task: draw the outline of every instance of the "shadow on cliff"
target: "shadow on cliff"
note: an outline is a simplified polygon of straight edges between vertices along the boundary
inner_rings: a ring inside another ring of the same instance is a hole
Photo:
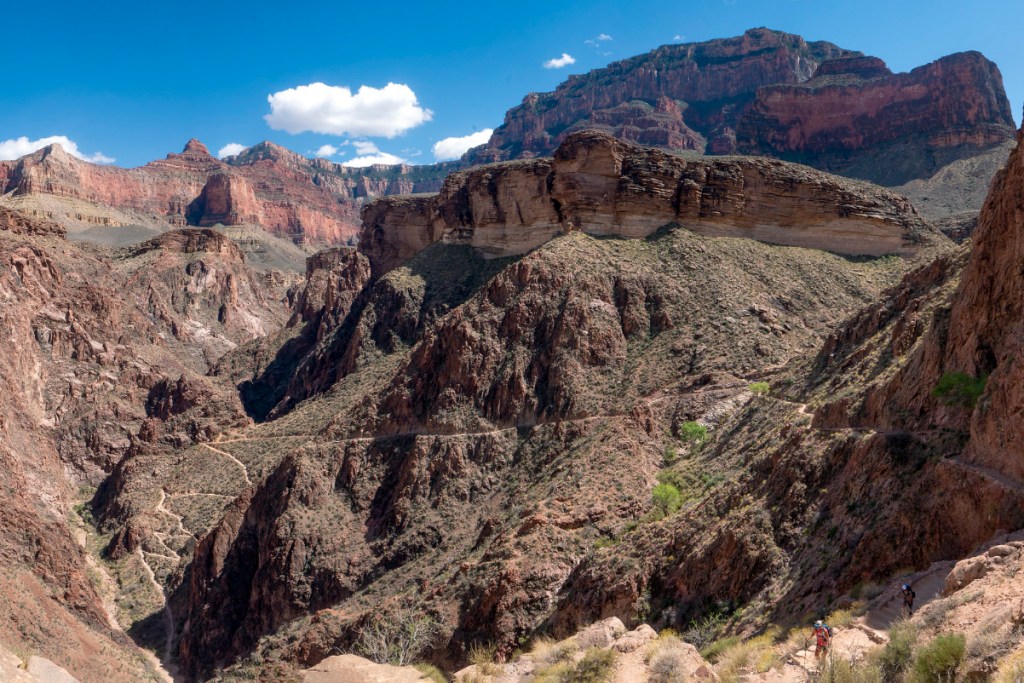
[[[357,369],[366,351],[373,348],[385,355],[403,351],[421,341],[426,328],[473,296],[498,273],[520,257],[486,259],[470,246],[435,243],[392,271],[372,278],[359,293],[339,324],[321,340],[316,339],[324,318],[331,313],[324,308],[303,324],[300,332],[283,343],[267,366],[256,376],[237,385],[247,414],[258,422],[271,420],[288,412],[303,400],[327,391],[339,381]]]

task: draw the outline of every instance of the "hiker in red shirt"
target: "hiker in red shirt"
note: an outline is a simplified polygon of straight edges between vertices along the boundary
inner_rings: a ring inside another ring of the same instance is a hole
[[[822,621],[819,620],[814,623],[811,637],[815,639],[816,643],[816,647],[815,654],[817,659],[822,659],[827,653],[831,643],[832,637],[832,632],[830,627]]]

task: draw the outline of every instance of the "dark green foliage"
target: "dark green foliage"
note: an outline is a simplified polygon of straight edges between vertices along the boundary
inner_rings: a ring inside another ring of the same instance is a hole
[[[702,444],[706,441],[708,434],[707,428],[699,423],[694,421],[688,421],[683,423],[680,429],[680,437],[693,445],[698,446]]]
[[[941,399],[948,405],[960,407],[973,410],[984,390],[987,382],[987,374],[979,377],[973,377],[961,372],[950,372],[943,374],[933,391],[933,395]]]

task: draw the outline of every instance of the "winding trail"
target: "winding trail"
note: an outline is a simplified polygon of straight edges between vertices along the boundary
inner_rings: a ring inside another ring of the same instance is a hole
[[[164,608],[166,635],[162,660],[163,668],[168,674],[173,682],[178,680],[176,669],[170,664],[176,623],[174,612],[165,589],[157,580],[152,568],[146,560],[144,551],[139,546],[137,549],[138,557],[149,580],[163,600]]]
[[[254,482],[250,479],[247,466],[230,453],[216,448],[207,443],[203,443],[202,446],[229,459],[238,465],[242,470],[247,485],[252,486]]]

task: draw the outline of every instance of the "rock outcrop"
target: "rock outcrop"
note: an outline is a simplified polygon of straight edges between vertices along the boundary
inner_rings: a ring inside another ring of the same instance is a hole
[[[301,243],[326,245],[352,243],[359,229],[359,208],[365,199],[388,194],[437,190],[445,173],[458,164],[381,166],[364,169],[349,168],[321,159],[310,160],[267,141],[223,161],[215,159],[201,142],[192,139],[181,152],[133,169],[96,165],[74,158],[56,144],[15,161],[0,162],[0,194],[9,193],[20,208],[78,231],[93,224],[115,227],[137,224],[163,229],[188,225],[258,225],[271,234]]]
[[[714,154],[745,153],[776,156],[883,184],[898,184],[929,176],[948,162],[969,157],[1012,138],[1014,124],[998,68],[976,52],[952,55],[904,74],[892,74],[883,61],[824,42],[806,42],[801,37],[761,28],[748,31],[740,37],[691,44],[671,45],[568,79],[553,92],[527,95],[522,104],[510,110],[488,143],[467,153],[466,160],[476,163],[550,155],[566,137],[583,128],[595,128],[626,140],[678,150],[696,150]]]
[[[382,198],[365,207],[360,245],[378,272],[385,272],[436,241],[471,245],[491,257],[523,254],[563,232],[579,230],[592,235],[643,238],[672,223],[706,235],[747,237],[774,244],[808,247],[855,255],[910,254],[941,240],[904,198],[882,189],[824,174],[808,168],[767,159],[737,157],[692,159],[629,144],[593,130],[568,136],[552,158],[491,165],[451,174],[437,196]]]
[[[916,178],[927,178],[952,161],[977,154],[1013,138],[1014,123],[998,67],[976,51],[951,55],[903,74],[891,74],[880,59],[846,58],[824,62],[812,79],[799,83],[761,87],[737,126],[738,148],[743,153],[769,155],[804,163],[845,175],[867,178],[884,185],[898,185]]]

